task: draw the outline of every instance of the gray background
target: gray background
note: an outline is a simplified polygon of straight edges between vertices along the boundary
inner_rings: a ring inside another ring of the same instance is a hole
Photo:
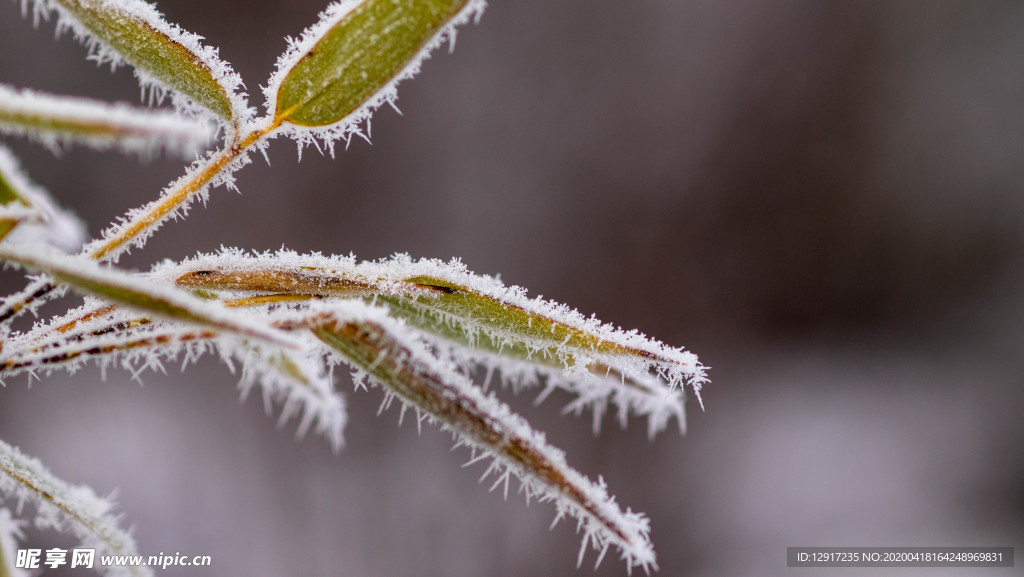
[[[528,396],[510,400],[587,475],[602,475],[621,504],[648,513],[662,575],[788,575],[807,570],[785,568],[786,546],[1022,545],[1024,532],[1024,434],[1021,348],[1024,103],[1024,4],[1012,1],[847,2],[494,0],[480,25],[462,28],[455,53],[438,52],[399,93],[403,117],[386,108],[373,118],[373,146],[357,140],[333,159],[278,141],[270,148],[271,168],[259,160],[239,174],[240,195],[222,189],[123,263],[137,268],[225,245],[384,257],[401,250],[418,257],[461,257],[469,267],[697,352],[712,370],[703,413],[690,402],[688,435],[664,434],[650,444],[639,420],[623,431],[610,421],[595,439],[586,419],[558,416],[563,396],[534,409]],[[291,426],[278,432],[256,397],[239,406],[231,373],[209,359],[184,373],[148,374],[140,388],[125,372],[88,370],[26,386],[19,376],[0,393],[0,437],[41,459],[63,478],[106,493],[113,489],[143,553],[212,554],[214,571],[181,570],[174,574],[398,576],[622,575],[625,567],[612,555],[594,572],[592,553],[576,572],[577,538],[568,522],[548,531],[553,509],[489,493],[444,433],[396,426],[397,409],[375,418],[381,391],[356,392],[342,379],[351,410],[346,449],[336,457],[318,437],[295,442]],[[77,147],[55,155],[28,142],[6,138],[35,179],[84,216],[93,235],[117,215],[150,199],[182,170],[180,159],[139,160]],[[254,104],[284,40],[312,22],[325,2],[160,1],[169,18],[208,38],[247,80]],[[0,2],[0,82],[50,91],[137,102],[138,89],[128,70],[112,74],[83,61],[84,50],[68,37],[54,43],[52,22],[34,32],[14,2]],[[62,536],[32,535],[30,547],[69,543]],[[17,275],[5,273],[4,286],[19,287]]]

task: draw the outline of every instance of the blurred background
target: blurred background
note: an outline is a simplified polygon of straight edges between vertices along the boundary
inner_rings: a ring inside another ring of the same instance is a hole
[[[786,567],[786,546],[1018,546],[1024,545],[1024,360],[1024,237],[1024,3],[1013,1],[695,1],[493,0],[480,24],[462,28],[455,53],[437,52],[400,91],[401,116],[385,107],[372,118],[372,145],[358,139],[332,159],[282,140],[238,175],[239,194],[221,189],[122,263],[136,268],[225,246],[339,253],[375,260],[402,251],[417,257],[460,258],[471,268],[692,351],[711,369],[703,413],[690,398],[688,434],[665,433],[651,443],[637,420],[624,432],[610,420],[595,438],[587,420],[559,415],[568,398],[505,397],[590,477],[603,476],[620,503],[649,515],[662,576],[804,575]],[[183,373],[147,374],[142,388],[125,372],[88,370],[27,385],[19,376],[0,393],[0,437],[44,461],[59,477],[113,492],[144,553],[211,554],[213,570],[177,570],[172,574],[400,576],[624,575],[626,567],[611,554],[596,571],[592,553],[575,569],[579,541],[570,522],[548,530],[554,509],[490,493],[445,433],[397,424],[397,407],[376,418],[381,391],[353,392],[347,377],[338,383],[351,406],[346,448],[337,456],[321,438],[296,441],[292,424],[279,431],[256,397],[239,405],[234,375],[212,358]],[[6,138],[33,178],[84,217],[93,235],[122,212],[148,201],[183,170],[181,158],[140,159],[73,147],[57,155],[28,141]],[[208,38],[246,79],[254,105],[285,41],[313,22],[327,0],[159,0],[169,19]],[[0,83],[138,103],[138,87],[127,68],[112,73],[84,61],[85,50],[66,35],[54,43],[52,21],[34,30],[15,2],[0,2]],[[931,570],[831,569],[828,574],[925,575]],[[65,536],[33,533],[27,546],[73,545]],[[22,284],[10,271],[2,279],[8,293]],[[943,575],[974,575],[978,570],[945,569]],[[1015,569],[988,569],[984,575],[1015,575]]]

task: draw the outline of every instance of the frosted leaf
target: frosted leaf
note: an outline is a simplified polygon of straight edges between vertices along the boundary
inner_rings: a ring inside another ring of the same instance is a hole
[[[71,485],[55,477],[36,459],[23,454],[17,449],[0,440],[0,494],[31,502],[36,506],[35,525],[40,528],[69,532],[81,541],[83,547],[97,549],[97,555],[137,555],[136,546],[131,536],[119,527],[119,518],[110,513],[113,507],[112,502],[98,497],[89,487]],[[125,575],[148,576],[153,574],[147,567],[104,567],[97,565],[108,575]]]
[[[58,32],[68,29],[89,48],[90,58],[100,63],[109,62],[113,68],[125,62],[132,65],[142,86],[151,90],[158,100],[168,91],[176,107],[193,112],[210,111],[236,128],[249,119],[251,113],[246,103],[241,79],[229,64],[220,59],[217,49],[204,45],[202,38],[166,21],[163,16],[152,4],[139,0],[33,0],[33,13],[35,21],[56,11]]]
[[[35,375],[47,375],[55,370],[62,369],[74,373],[89,361],[94,361],[105,371],[115,365],[128,370],[136,377],[147,370],[162,370],[164,362],[184,356],[184,366],[196,359],[208,349],[212,348],[211,341],[219,336],[217,332],[158,320],[90,298],[86,305],[43,323],[37,323],[29,333],[17,333],[11,336],[0,354],[0,375],[4,379],[26,372]]]
[[[32,243],[46,242],[66,251],[74,251],[80,247],[86,236],[85,226],[79,218],[70,212],[60,208],[46,191],[31,181],[23,172],[15,157],[7,148],[0,146],[0,204],[7,208],[22,209],[26,211],[24,222],[11,232],[10,227],[0,233],[0,238],[9,233],[8,238],[17,242]],[[4,227],[0,219],[0,230]]]
[[[495,279],[470,273],[459,262],[445,263],[434,260],[414,261],[403,255],[379,262],[356,262],[354,258],[301,255],[287,251],[257,255],[228,250],[156,268],[153,274],[180,286],[248,295],[267,294],[337,298],[365,297],[389,308],[392,315],[405,319],[410,326],[429,334],[436,349],[463,365],[480,364],[515,382],[535,385],[537,376],[545,376],[547,386],[566,389],[578,396],[569,409],[594,408],[596,425],[609,401],[617,406],[620,422],[630,413],[647,415],[650,435],[659,431],[675,416],[683,426],[683,397],[679,389],[688,382],[697,393],[705,379],[704,368],[693,354],[667,345],[634,332],[627,332],[583,316],[561,304],[526,297],[524,289],[505,286]]]
[[[461,444],[471,446],[475,458],[479,450],[494,458],[484,475],[495,472],[498,477],[492,489],[504,484],[506,495],[511,476],[518,478],[521,490],[527,497],[555,503],[559,518],[567,514],[576,518],[583,533],[583,549],[589,542],[601,555],[610,546],[616,547],[629,567],[657,568],[649,537],[649,523],[643,515],[620,509],[601,483],[594,483],[567,465],[563,452],[547,443],[544,437],[492,395],[486,395],[451,365],[436,359],[405,325],[389,317],[384,310],[353,301],[322,308],[323,312],[310,320],[311,329],[335,354],[393,395],[455,434]]]
[[[340,138],[348,140],[353,134],[361,134],[359,124],[383,103],[395,103],[398,82],[416,75],[422,62],[432,50],[447,40],[454,42],[456,27],[474,17],[479,18],[485,6],[484,0],[343,0],[329,5],[316,24],[306,30],[298,40],[290,40],[288,50],[279,58],[276,70],[265,89],[268,109],[277,122],[285,122],[280,129],[303,145],[322,139],[333,149],[333,142]]]
[[[283,406],[279,421],[282,426],[293,416],[299,416],[298,435],[302,436],[311,428],[328,439],[335,451],[342,447],[346,413],[344,399],[334,389],[317,347],[307,342],[301,354],[258,342],[171,322],[157,320],[90,298],[86,305],[37,325],[27,333],[13,335],[0,353],[0,381],[27,372],[37,376],[59,370],[73,373],[88,363],[98,364],[104,373],[112,367],[129,371],[135,379],[148,370],[162,371],[167,363],[182,364],[182,369],[208,352],[216,352],[233,372],[238,364],[241,368],[239,386],[245,398],[256,383],[260,385],[268,412],[276,402]]]
[[[162,317],[207,327],[247,337],[253,337],[288,348],[298,348],[297,344],[289,337],[263,323],[182,291],[161,285],[126,272],[98,265],[90,260],[51,253],[21,245],[14,247],[0,247],[0,259],[49,275],[56,281],[82,292],[99,296],[106,300]]]
[[[0,506],[0,577],[29,577],[27,571],[15,567],[18,543],[23,537],[23,522],[12,518],[10,511]]]
[[[0,84],[0,133],[27,135],[54,149],[63,143],[75,142],[101,149],[116,147],[123,151],[145,153],[162,149],[190,157],[211,141],[212,132],[208,124],[168,111],[156,111],[82,98],[49,95],[29,90],[16,90]]]

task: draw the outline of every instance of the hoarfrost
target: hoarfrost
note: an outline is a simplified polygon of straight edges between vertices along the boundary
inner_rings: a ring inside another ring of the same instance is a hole
[[[97,238],[86,245],[82,252],[100,260],[115,262],[125,253],[136,247],[141,247],[166,221],[186,218],[193,201],[199,199],[205,204],[208,200],[210,188],[220,186],[235,189],[234,173],[251,162],[249,149],[243,151],[211,152],[204,158],[196,160],[184,174],[165,188],[159,198],[145,205],[128,211],[124,216],[120,217]],[[210,178],[204,176],[215,167],[217,172]]]
[[[93,293],[131,308],[196,325],[256,338],[288,348],[300,348],[291,338],[263,323],[172,287],[164,286],[142,277],[99,265],[93,261],[54,253],[23,245],[0,247],[0,259],[56,277],[60,281],[88,294]]]

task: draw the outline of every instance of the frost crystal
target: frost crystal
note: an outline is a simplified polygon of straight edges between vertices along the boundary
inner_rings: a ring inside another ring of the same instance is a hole
[[[10,248],[0,247],[0,259],[53,276],[57,280],[85,293],[98,295],[128,307],[185,323],[259,339],[288,348],[300,348],[293,340],[265,324],[173,288],[153,283],[123,271],[103,267],[91,261],[39,250],[25,246]]]
[[[267,344],[209,330],[200,329],[152,319],[90,298],[86,304],[63,315],[37,324],[28,333],[12,335],[6,348],[0,355],[0,378],[5,379],[26,372],[39,376],[61,369],[73,373],[91,361],[98,364],[104,373],[112,367],[127,370],[137,381],[146,370],[165,372],[165,363],[178,363],[184,369],[207,352],[216,352],[231,370],[241,366],[239,386],[245,399],[256,383],[261,386],[265,405],[269,413],[275,403],[283,405],[278,422],[283,426],[292,416],[299,415],[298,435],[302,436],[311,428],[326,438],[337,451],[344,445],[343,430],[347,420],[344,398],[334,390],[322,359],[313,353],[319,348],[309,342],[302,353],[293,353]]]
[[[99,238],[87,244],[83,252],[91,257],[99,260],[115,262],[125,253],[136,247],[142,247],[152,234],[168,221],[185,218],[193,201],[199,198],[205,205],[211,187],[222,186],[235,190],[233,173],[250,163],[250,151],[246,150],[228,155],[223,151],[210,153],[204,158],[196,160],[188,169],[185,174],[167,186],[159,198],[141,207],[130,210],[105,230]]]

